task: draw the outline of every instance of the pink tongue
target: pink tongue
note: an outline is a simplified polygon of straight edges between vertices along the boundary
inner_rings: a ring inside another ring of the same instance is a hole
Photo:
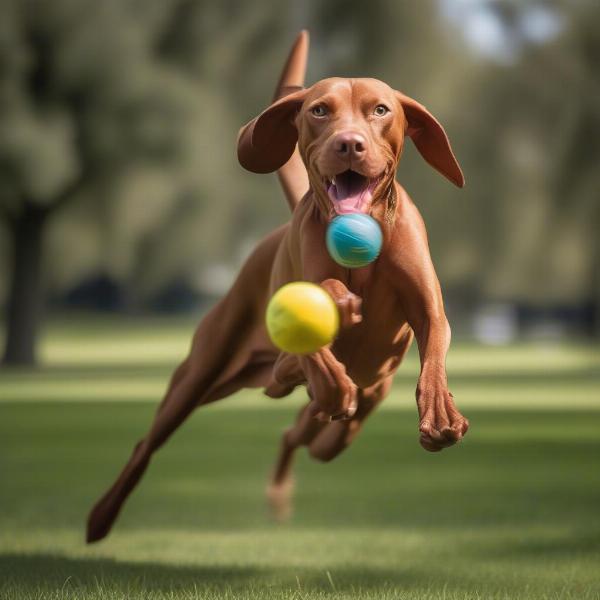
[[[340,178],[336,181],[336,185],[330,185],[328,189],[328,194],[333,203],[334,208],[338,214],[343,214],[355,212],[364,212],[368,207],[371,197],[371,193],[370,186],[363,188],[362,185],[354,185],[345,178]]]

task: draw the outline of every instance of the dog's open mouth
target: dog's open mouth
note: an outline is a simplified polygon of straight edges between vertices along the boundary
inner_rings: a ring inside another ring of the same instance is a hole
[[[344,214],[356,212],[361,212],[365,213],[369,210],[373,197],[373,192],[378,182],[378,179],[371,179],[356,172],[351,170],[347,170],[331,178],[328,178],[326,184],[328,195],[332,203],[335,210],[338,214]]]

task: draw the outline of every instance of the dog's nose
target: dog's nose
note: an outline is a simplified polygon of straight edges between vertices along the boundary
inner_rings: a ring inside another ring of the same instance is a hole
[[[347,158],[361,158],[366,151],[366,143],[365,139],[361,134],[354,132],[344,132],[339,134],[334,138],[333,145],[335,151],[340,157]]]

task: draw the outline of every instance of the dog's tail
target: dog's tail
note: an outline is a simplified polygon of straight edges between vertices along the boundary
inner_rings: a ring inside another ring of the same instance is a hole
[[[309,46],[309,35],[306,30],[302,30],[297,37],[285,63],[274,96],[273,101],[285,96],[304,87]],[[290,208],[292,212],[309,189],[309,181],[307,172],[297,147],[292,156],[286,164],[278,170],[278,176]]]

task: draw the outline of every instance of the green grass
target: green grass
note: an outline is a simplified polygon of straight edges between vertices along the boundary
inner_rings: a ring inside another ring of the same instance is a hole
[[[249,390],[196,413],[157,456],[108,539],[88,548],[83,541],[85,515],[95,498],[108,485],[148,425],[172,367],[185,351],[193,328],[189,322],[97,320],[53,323],[43,341],[45,367],[38,371],[0,370],[0,599],[270,598],[479,599],[495,598],[600,599],[600,365],[597,347],[577,345],[487,348],[455,344],[449,359],[450,386],[471,422],[471,430],[462,445],[439,454],[426,454],[417,443],[414,389],[418,367],[414,352],[403,366],[392,394],[347,453],[328,465],[314,463],[301,451],[297,462],[297,507],[291,523],[278,526],[269,520],[262,496],[282,428],[289,424],[303,399],[301,392],[283,401],[269,400]]]

